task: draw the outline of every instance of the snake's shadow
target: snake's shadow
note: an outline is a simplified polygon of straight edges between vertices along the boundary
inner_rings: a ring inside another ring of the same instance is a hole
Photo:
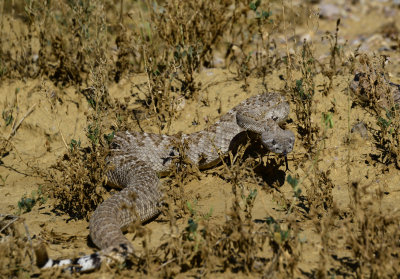
[[[276,186],[280,186],[279,187],[283,185],[285,181],[286,173],[285,171],[281,169],[282,164],[278,162],[274,159],[273,159],[269,161],[267,165],[262,164],[258,166],[254,169],[254,173],[260,177],[261,177],[264,182],[270,186],[276,188]]]
[[[285,181],[286,172],[282,168],[282,164],[284,164],[284,159],[282,155],[282,160],[271,158],[273,159],[268,160],[267,164],[261,164],[257,166],[254,170],[255,174],[262,178],[263,181],[269,185],[274,187],[283,185]],[[260,156],[264,156],[270,153],[268,149],[264,147],[258,135],[254,133],[245,131],[240,133],[233,138],[232,142],[237,144],[231,144],[230,149],[234,154],[236,153],[240,144],[244,144],[250,139],[250,144],[247,148],[244,154],[243,159],[244,160],[247,158],[259,158]]]

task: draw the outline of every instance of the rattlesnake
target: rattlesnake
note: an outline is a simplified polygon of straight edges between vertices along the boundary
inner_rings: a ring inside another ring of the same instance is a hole
[[[90,220],[90,235],[92,240],[102,251],[93,254],[72,260],[48,260],[43,267],[61,266],[68,265],[69,271],[85,271],[98,268],[103,260],[113,255],[123,261],[133,250],[132,245],[120,230],[136,220],[147,221],[158,214],[162,197],[158,175],[169,170],[173,158],[179,155],[177,150],[174,146],[179,143],[186,147],[184,155],[201,169],[211,167],[219,162],[221,157],[232,150],[249,137],[258,137],[267,149],[275,153],[287,154],[292,151],[295,139],[294,134],[288,130],[283,130],[279,126],[287,117],[289,113],[289,106],[284,97],[277,93],[265,93],[247,99],[222,116],[215,124],[201,131],[189,134],[180,134],[171,136],[136,132],[120,132],[115,135],[108,160],[114,167],[107,175],[111,184],[119,186],[123,189],[101,204],[95,211]]]

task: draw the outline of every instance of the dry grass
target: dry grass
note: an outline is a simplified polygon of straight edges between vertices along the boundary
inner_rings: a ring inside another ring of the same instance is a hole
[[[223,217],[214,221],[211,205],[203,214],[197,207],[197,201],[185,192],[184,185],[194,180],[201,180],[204,175],[184,157],[185,146],[177,146],[181,155],[168,177],[163,180],[166,205],[159,219],[168,224],[169,231],[155,248],[150,245],[151,233],[143,226],[135,226],[136,236],[142,239],[142,249],[125,265],[102,271],[120,277],[142,274],[153,277],[174,277],[179,275],[199,277],[217,277],[225,273],[267,278],[340,278],[393,278],[399,276],[399,234],[400,216],[394,206],[385,206],[386,189],[378,183],[355,178],[356,164],[352,146],[351,122],[354,106],[370,117],[375,148],[366,160],[383,173],[395,166],[399,169],[400,125],[398,109],[383,58],[358,53],[339,41],[341,26],[339,19],[333,32],[323,35],[323,42],[299,41],[294,32],[296,27],[317,22],[309,5],[295,6],[284,1],[142,1],[5,1],[1,4],[0,41],[0,77],[3,81],[21,79],[39,79],[48,81],[61,91],[68,86],[88,101],[89,108],[86,114],[86,140],[64,141],[65,153],[53,165],[52,169],[34,168],[46,182],[47,194],[57,210],[77,219],[88,218],[105,196],[107,149],[114,132],[125,129],[140,130],[151,122],[152,131],[169,132],[173,123],[179,115],[181,100],[192,102],[202,100],[202,106],[209,107],[211,101],[201,94],[208,87],[198,78],[205,69],[219,67],[229,70],[245,92],[249,92],[252,80],[258,79],[265,90],[280,87],[267,80],[276,75],[283,82],[281,89],[291,102],[293,113],[288,124],[295,128],[297,142],[294,155],[290,155],[291,171],[285,174],[279,168],[283,160],[273,155],[255,154],[247,145],[225,159],[221,165],[205,173],[231,184],[230,204]],[[11,277],[31,276],[39,272],[32,263],[30,239],[13,226],[6,227],[4,217],[0,224],[0,276]],[[110,86],[140,74],[145,77],[142,83],[134,83],[129,97],[119,99],[109,93]],[[254,218],[254,204],[262,191],[270,196],[274,205],[261,219]],[[6,130],[15,121],[16,105],[3,107],[1,124]],[[346,101],[343,109],[332,94],[341,76],[346,76],[348,81],[341,92]],[[0,162],[13,151],[12,138],[0,136]],[[356,71],[362,74],[354,94],[350,92],[352,75]],[[339,152],[332,138],[339,129],[344,130]],[[324,59],[317,57],[316,48],[323,48],[330,54]],[[7,187],[5,174],[0,176],[3,182],[0,187]],[[307,253],[319,254],[309,261]],[[340,151],[346,154],[338,164]],[[345,205],[340,201],[344,197],[350,201]],[[335,170],[341,168],[345,169],[339,176]],[[57,100],[62,107],[65,96]],[[347,125],[339,127],[334,120]],[[339,199],[336,192],[345,193]],[[337,176],[345,177],[339,183]]]

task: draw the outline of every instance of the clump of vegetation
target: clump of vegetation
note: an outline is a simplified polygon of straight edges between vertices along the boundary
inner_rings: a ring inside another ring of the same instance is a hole
[[[88,218],[97,206],[104,200],[103,195],[106,193],[104,188],[106,179],[105,171],[110,167],[106,165],[107,148],[100,149],[98,145],[84,148],[71,141],[71,149],[54,165],[52,170],[46,174],[46,178],[52,187],[46,190],[57,200],[57,208],[75,218]],[[66,175],[60,176],[59,173],[63,173]]]
[[[22,277],[29,276],[35,268],[33,263],[34,257],[32,246],[32,241],[26,225],[23,219],[17,216],[0,214],[0,275],[3,277]]]
[[[42,186],[39,186],[37,191],[34,191],[32,192],[30,197],[27,197],[25,194],[18,203],[18,208],[21,214],[22,213],[30,212],[34,206],[38,203],[40,204],[44,204],[46,201],[46,197],[43,195],[42,190]]]
[[[312,119],[315,112],[314,103],[314,96],[316,93],[315,77],[317,73],[316,66],[316,60],[313,55],[312,45],[306,41],[305,41],[299,55],[299,61],[297,61],[301,70],[301,77],[295,80],[294,85],[289,85],[291,88],[291,95],[295,102],[295,109],[299,127],[298,126],[299,133],[304,139],[308,149],[312,148],[314,142],[315,142],[318,130],[318,127],[314,125]]]
[[[400,91],[398,86],[390,82],[385,66],[386,61],[385,57],[370,57],[366,55],[360,55],[354,79],[350,85],[358,98],[370,108],[375,116],[380,129],[376,131],[375,137],[378,143],[378,147],[381,151],[380,160],[386,164],[393,162],[400,168],[400,122],[399,109]]]
[[[399,233],[397,228],[400,221],[400,217],[396,211],[391,209],[376,208],[372,199],[379,204],[382,204],[384,195],[382,189],[378,189],[371,199],[369,196],[369,185],[363,186],[354,181],[351,186],[351,193],[354,206],[349,207],[352,214],[351,222],[346,223],[346,229],[348,233],[346,235],[346,244],[350,246],[350,251],[354,260],[355,268],[355,273],[357,277],[388,277],[397,276],[400,266],[396,260],[397,256],[400,251],[400,246],[398,242]]]
[[[63,157],[59,159],[50,172],[45,173],[45,178],[52,185],[50,191],[53,197],[57,199],[57,207],[75,218],[88,218],[97,206],[103,201],[104,187],[106,183],[106,172],[113,166],[107,165],[108,146],[114,137],[114,132],[108,133],[105,132],[105,122],[103,122],[103,115],[108,105],[108,94],[103,74],[101,71],[103,65],[99,65],[97,71],[92,72],[93,85],[86,94],[86,98],[92,110],[92,114],[88,118],[88,124],[86,132],[86,136],[89,142],[89,146],[85,147],[81,146],[81,141],[72,139],[68,146],[66,146],[67,150]],[[61,177],[59,173],[65,173]]]

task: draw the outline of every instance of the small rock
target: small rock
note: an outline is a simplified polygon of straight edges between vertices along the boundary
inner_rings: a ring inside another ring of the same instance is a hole
[[[361,121],[354,125],[352,129],[351,130],[352,133],[357,133],[364,139],[368,139],[368,131],[364,122]]]
[[[340,8],[333,4],[328,3],[324,3],[319,6],[319,13],[321,18],[334,19],[336,19],[341,16],[341,13]]]

